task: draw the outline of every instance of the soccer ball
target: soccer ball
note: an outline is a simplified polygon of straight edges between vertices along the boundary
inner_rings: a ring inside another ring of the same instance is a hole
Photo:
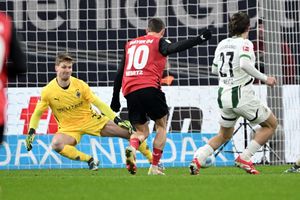
[[[211,156],[207,157],[207,158],[204,163],[201,163],[201,168],[207,168],[215,165],[215,157],[213,153]]]

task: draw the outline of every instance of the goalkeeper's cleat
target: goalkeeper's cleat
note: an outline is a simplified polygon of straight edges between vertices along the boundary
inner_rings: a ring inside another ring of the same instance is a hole
[[[166,174],[162,172],[164,171],[161,171],[159,167],[155,165],[151,165],[148,171],[148,175],[164,175]]]
[[[125,151],[126,161],[126,167],[130,174],[135,175],[137,170],[136,163],[136,151],[132,146],[128,146]]]
[[[300,173],[300,166],[295,165],[290,168],[286,170],[285,169],[285,173]]]
[[[99,162],[98,160],[94,160],[92,157],[88,162],[89,169],[93,171],[97,171],[98,170]]]
[[[191,176],[192,175],[198,175],[199,173],[199,171],[201,167],[201,165],[198,159],[196,158],[194,158],[190,164],[189,167]]]
[[[248,162],[240,158],[240,156],[238,156],[235,161],[235,165],[240,168],[246,171],[247,173],[256,175],[260,173],[258,170],[256,170],[252,162],[250,161]]]

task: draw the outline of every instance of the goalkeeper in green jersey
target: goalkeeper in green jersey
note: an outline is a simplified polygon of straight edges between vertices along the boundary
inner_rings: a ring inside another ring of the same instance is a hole
[[[42,89],[41,97],[30,120],[29,131],[26,141],[26,146],[28,151],[32,150],[32,145],[37,127],[42,114],[50,107],[58,124],[58,130],[52,140],[52,148],[61,155],[73,160],[78,160],[87,162],[90,170],[98,170],[99,161],[95,160],[92,156],[86,154],[76,149],[75,147],[80,141],[83,134],[87,134],[96,136],[111,137],[119,137],[129,139],[131,134],[134,132],[130,122],[126,120],[122,120],[113,112],[109,106],[102,101],[93,93],[88,85],[83,81],[71,76],[72,72],[73,58],[69,55],[65,53],[57,56],[55,66],[57,76]],[[152,159],[152,155],[145,142],[139,149],[144,156],[146,156],[151,164]],[[92,109],[92,104],[101,111],[101,115]]]

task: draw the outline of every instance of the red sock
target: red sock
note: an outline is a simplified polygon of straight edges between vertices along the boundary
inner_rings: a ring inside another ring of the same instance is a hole
[[[152,155],[153,153],[153,158],[152,165],[156,165],[157,166],[159,162],[163,152],[162,150],[155,148],[153,148],[153,152]]]
[[[133,148],[138,149],[140,145],[140,140],[137,138],[134,138],[130,139],[129,143],[130,141],[130,146],[135,147]]]

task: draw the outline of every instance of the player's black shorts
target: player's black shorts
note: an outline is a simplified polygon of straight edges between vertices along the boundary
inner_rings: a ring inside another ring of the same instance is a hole
[[[129,119],[132,124],[143,124],[149,120],[149,118],[153,120],[155,120],[159,119],[168,114],[168,107],[166,101],[165,94],[159,89],[151,87],[147,87],[149,88],[145,88],[132,92],[125,96],[127,100],[128,116]]]

